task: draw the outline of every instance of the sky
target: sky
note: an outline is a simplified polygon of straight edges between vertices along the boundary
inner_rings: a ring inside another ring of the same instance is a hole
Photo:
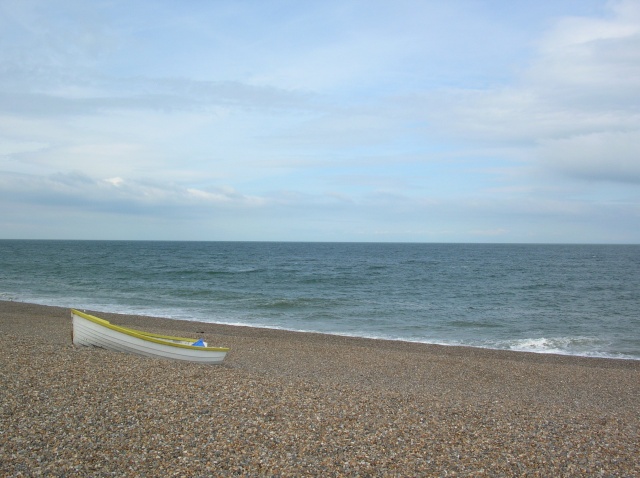
[[[0,239],[98,239],[157,240],[562,243],[640,243],[640,0],[412,0],[209,0],[0,0]]]

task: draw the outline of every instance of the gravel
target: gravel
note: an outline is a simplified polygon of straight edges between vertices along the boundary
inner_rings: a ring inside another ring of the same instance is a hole
[[[99,316],[120,324],[167,334],[203,337],[213,346],[232,347],[223,365],[215,366],[151,359],[94,348],[75,348],[70,343],[71,323],[68,309],[12,302],[0,302],[0,476],[488,476],[640,476],[640,361],[584,358],[417,344],[248,328],[95,312]]]

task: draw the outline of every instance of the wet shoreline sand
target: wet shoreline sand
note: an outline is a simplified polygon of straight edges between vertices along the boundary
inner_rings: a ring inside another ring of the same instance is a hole
[[[0,430],[0,474],[11,476],[120,476],[125,475],[172,476],[640,476],[640,361],[587,358],[441,346],[250,328],[95,312],[115,323],[166,334],[203,337],[212,345],[232,348],[222,367],[156,360],[97,349],[72,347],[69,309],[12,302],[0,302],[1,353]]]

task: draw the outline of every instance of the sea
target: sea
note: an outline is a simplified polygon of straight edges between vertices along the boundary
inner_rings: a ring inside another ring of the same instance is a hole
[[[583,245],[368,243],[221,242],[0,240],[0,300],[14,301],[127,314],[136,314],[215,323],[445,345],[640,360],[640,245]]]

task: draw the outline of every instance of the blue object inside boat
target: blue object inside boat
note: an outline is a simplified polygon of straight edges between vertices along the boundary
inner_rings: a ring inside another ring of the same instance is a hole
[[[204,347],[205,345],[205,344],[203,340],[204,339],[200,339],[190,345],[195,346],[200,346]]]

